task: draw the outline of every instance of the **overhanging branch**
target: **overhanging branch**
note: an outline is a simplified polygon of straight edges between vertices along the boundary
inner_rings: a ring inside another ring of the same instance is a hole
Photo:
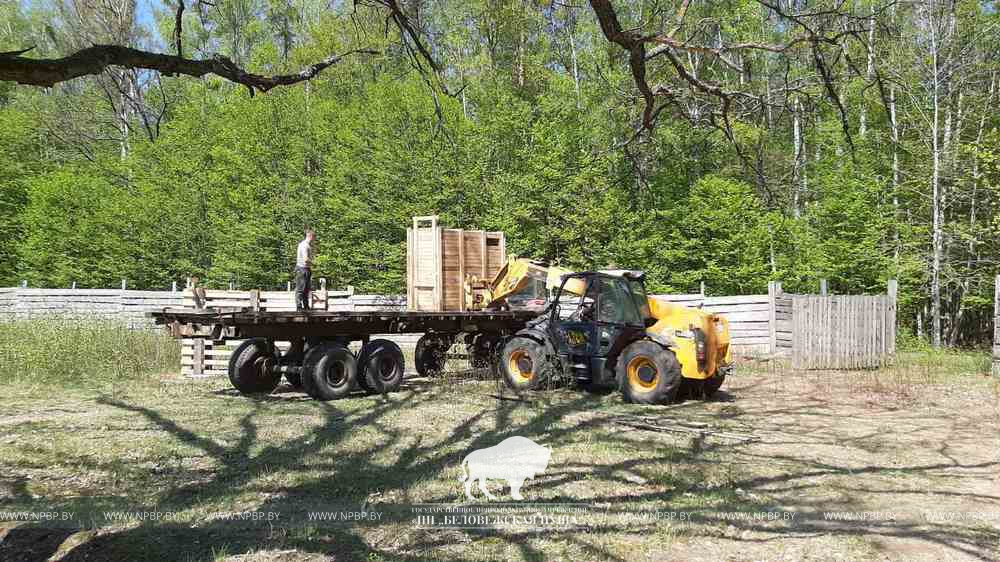
[[[225,57],[219,56],[203,60],[187,59],[180,56],[149,52],[116,45],[94,45],[62,58],[54,59],[35,59],[19,56],[25,52],[0,53],[0,81],[12,81],[20,84],[47,87],[83,76],[98,74],[112,66],[153,70],[166,74],[179,74],[197,77],[213,74],[235,83],[246,86],[252,92],[257,91],[266,92],[274,87],[291,85],[312,79],[327,68],[342,61],[345,57],[355,54],[380,54],[376,51],[365,49],[348,51],[344,53],[332,55],[293,74],[268,76],[247,72]]]

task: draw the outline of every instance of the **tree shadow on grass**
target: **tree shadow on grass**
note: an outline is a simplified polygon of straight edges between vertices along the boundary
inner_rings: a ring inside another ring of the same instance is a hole
[[[346,412],[333,403],[310,402],[302,406],[320,410],[322,418],[305,438],[278,443],[261,439],[259,425],[268,422],[268,412],[289,399],[253,399],[251,410],[239,418],[239,438],[232,444],[221,443],[207,430],[179,423],[155,409],[106,397],[97,402],[136,415],[170,434],[174,440],[215,459],[215,471],[202,480],[169,489],[155,497],[157,510],[179,512],[232,502],[249,492],[258,494],[252,505],[234,506],[234,511],[297,513],[357,508],[371,501],[373,493],[394,492],[402,503],[414,501],[409,492],[425,480],[434,480],[458,466],[469,451],[494,445],[513,434],[561,447],[620,446],[625,438],[608,430],[614,415],[593,410],[602,400],[585,394],[532,403],[496,400],[456,423],[428,418],[425,427],[401,427],[391,416],[400,409],[438,405],[446,409],[455,396],[420,393],[374,396],[363,412]],[[105,529],[68,551],[63,560],[214,560],[222,551],[235,554],[272,549],[289,549],[350,560],[377,557],[394,560],[475,559],[475,550],[463,554],[445,550],[456,542],[456,533],[468,543],[497,538],[515,546],[523,559],[537,560],[549,558],[537,532],[466,530],[443,534],[402,529],[396,523],[378,522],[367,525],[320,524],[289,528],[200,517],[196,524],[144,520],[130,527]],[[630,446],[646,452],[628,459],[595,465],[558,458],[531,486],[532,494],[550,501],[571,501],[613,506],[623,501],[667,506],[688,494],[709,496],[717,493],[693,480],[680,479],[669,486],[635,484],[635,475],[652,482],[663,476],[653,472],[665,462],[693,464],[702,467],[725,466],[725,443],[707,443],[697,450],[684,450],[653,435],[631,434]],[[760,542],[825,535],[914,539],[941,548],[944,555],[984,556],[992,535],[975,529],[911,524],[881,525],[821,521],[815,518],[778,529],[764,522],[728,521],[737,531],[753,531],[764,536],[731,540]],[[876,474],[893,471],[919,476],[950,468],[995,469],[997,462],[964,464],[952,461],[901,466],[850,466],[846,463],[816,461],[792,472],[763,476],[752,472],[738,474],[728,488],[790,495],[817,487],[817,479],[827,475]],[[592,559],[622,559],[601,539],[612,535],[655,532],[657,528],[612,521],[584,532],[556,530],[546,532],[543,539],[571,545]],[[12,547],[25,560],[46,560],[59,546],[62,529],[46,535],[38,525],[11,530],[0,548]],[[861,510],[860,499],[876,492],[861,484],[839,499],[812,499],[801,493],[783,508],[806,512]],[[721,512],[772,508],[734,495],[724,496],[712,506]],[[818,439],[815,427],[788,427],[783,438],[790,444],[807,445]],[[595,485],[580,499],[565,491],[582,474],[616,493],[599,492]],[[462,495],[457,481],[454,489],[416,498],[423,502],[452,503]],[[834,416],[817,400],[787,411],[809,416]],[[757,457],[758,462],[803,463],[802,457]],[[274,475],[294,475],[279,485],[272,482]],[[691,533],[707,532],[706,525],[692,527]],[[754,460],[754,453],[748,447],[740,455]],[[766,415],[778,415],[783,408],[769,408]]]

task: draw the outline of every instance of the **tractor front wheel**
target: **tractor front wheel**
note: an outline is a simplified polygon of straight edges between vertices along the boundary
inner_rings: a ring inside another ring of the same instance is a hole
[[[543,346],[535,340],[522,336],[515,336],[505,345],[501,354],[500,365],[506,384],[514,390],[528,390],[538,388],[546,377],[544,350]]]
[[[674,353],[651,341],[643,340],[630,344],[620,356],[617,365],[617,375],[624,399],[628,402],[646,404],[666,404],[674,399],[682,381],[681,367]]]

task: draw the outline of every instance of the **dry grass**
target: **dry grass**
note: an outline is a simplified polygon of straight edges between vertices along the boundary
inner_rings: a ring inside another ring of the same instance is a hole
[[[654,408],[624,404],[616,394],[590,395],[566,389],[530,394],[527,401],[496,400],[492,381],[436,383],[410,378],[401,392],[320,404],[286,388],[264,399],[238,396],[220,379],[194,381],[171,375],[126,378],[109,388],[4,384],[0,409],[0,511],[14,505],[42,505],[61,510],[145,505],[182,514],[194,523],[148,522],[106,526],[96,530],[54,529],[35,524],[9,525],[0,547],[2,560],[121,560],[420,560],[917,559],[974,559],[1000,556],[998,521],[928,522],[920,514],[929,509],[969,512],[1000,511],[997,446],[1000,433],[1000,383],[974,371],[980,360],[903,355],[895,368],[869,373],[791,373],[775,362],[746,363],[717,399]],[[414,502],[457,504],[466,501],[457,476],[463,455],[516,434],[553,446],[549,469],[525,486],[524,495],[535,502],[581,502],[602,507],[613,515],[580,531],[531,532],[417,529],[408,521],[390,519],[376,523],[268,525],[220,521],[213,513],[247,510],[293,513],[368,505],[377,510]],[[625,429],[610,420],[621,414],[653,415],[666,423],[705,424],[713,429],[757,435],[761,441],[746,445],[709,437]],[[904,516],[896,522],[830,522],[820,515],[826,511],[899,511]],[[794,521],[725,521],[721,512],[796,512]],[[657,511],[701,514],[689,522],[625,519],[620,514]]]
[[[22,385],[107,387],[125,380],[137,379],[165,372],[174,372],[179,368],[180,348],[179,342],[166,336],[162,331],[147,331],[131,330],[123,323],[112,321],[83,321],[54,317],[20,322],[0,322],[0,379]]]

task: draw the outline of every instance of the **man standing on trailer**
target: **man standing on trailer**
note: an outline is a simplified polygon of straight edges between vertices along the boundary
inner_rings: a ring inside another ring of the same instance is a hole
[[[305,238],[298,244],[295,274],[296,306],[297,310],[306,310],[311,308],[311,280],[314,255],[313,243],[316,237],[315,232],[311,229],[307,228],[305,231]]]

